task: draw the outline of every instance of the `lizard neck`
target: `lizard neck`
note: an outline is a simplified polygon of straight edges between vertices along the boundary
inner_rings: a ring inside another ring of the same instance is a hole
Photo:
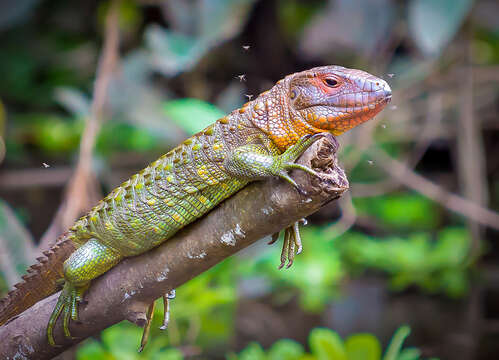
[[[297,111],[290,110],[288,93],[286,90],[286,79],[282,79],[271,89],[261,94],[253,101],[244,105],[251,111],[248,114],[249,118],[253,125],[265,133],[279,149],[282,153],[289,147],[293,145],[303,136],[309,134],[314,134],[325,130],[315,128],[305,121],[302,120],[300,115]]]

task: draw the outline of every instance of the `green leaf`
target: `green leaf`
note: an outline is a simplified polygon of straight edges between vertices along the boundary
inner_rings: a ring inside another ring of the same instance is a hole
[[[412,0],[409,6],[408,24],[412,36],[422,51],[428,55],[438,55],[441,51],[450,41],[455,35],[471,8],[473,1],[469,0]]]
[[[54,97],[56,101],[70,113],[77,117],[84,117],[90,115],[90,99],[81,90],[71,87],[66,86],[57,87],[54,91]]]
[[[318,360],[347,360],[347,357],[344,346],[340,337],[337,333],[325,328],[316,328],[311,331],[309,338],[309,343],[311,350],[312,354],[316,356]]]
[[[448,227],[438,232],[438,241],[433,255],[431,260],[436,263],[446,266],[454,266],[463,264],[466,260],[471,242],[471,235],[468,229],[464,227]]]
[[[304,353],[304,349],[302,345],[292,340],[287,339],[283,339],[276,342],[271,348],[268,352],[268,357],[267,355],[268,360],[299,360]]]
[[[345,342],[345,347],[348,359],[349,360],[377,360],[381,359],[381,345],[376,337],[370,334],[357,334],[349,337]]]
[[[163,108],[164,112],[175,124],[183,129],[187,133],[191,135],[203,129],[225,115],[220,109],[211,104],[201,100],[190,98],[186,98],[184,99],[173,100],[164,103]]]
[[[179,350],[175,348],[170,348],[163,351],[158,352],[151,356],[151,360],[181,360],[184,358],[183,353]]]
[[[408,228],[433,229],[440,223],[441,218],[441,214],[437,206],[434,202],[427,198],[415,193],[399,193],[389,195],[379,196],[368,198],[358,198],[354,200],[355,207],[360,214],[364,214],[375,217],[381,220],[385,225],[401,229]]]
[[[149,25],[145,31],[145,39],[151,59],[150,60],[155,69],[167,76],[173,76],[194,66],[207,49],[205,45],[196,38],[164,29],[157,25]]]
[[[391,341],[387,349],[383,360],[397,360],[400,354],[401,350],[404,340],[408,337],[410,333],[410,328],[405,325],[397,329],[397,330],[393,336]]]
[[[198,27],[199,31],[199,35],[205,42],[209,42],[215,44],[231,38],[238,34],[246,22],[255,0],[217,0],[215,1],[200,1],[201,16]]]
[[[243,350],[242,350],[237,358],[239,360],[266,360],[266,356],[264,351],[261,346],[257,343],[251,343]]]
[[[397,358],[397,360],[419,360],[421,355],[421,351],[419,349],[413,348],[408,348],[401,351],[400,354]]]
[[[112,360],[116,359],[103,348],[102,344],[95,340],[91,339],[91,340],[87,341],[78,348],[76,355],[76,360],[93,360],[97,359],[102,360]]]
[[[140,355],[137,351],[139,344],[140,335],[143,329],[136,327],[125,327],[113,326],[102,332],[102,342],[112,355],[121,360],[133,360],[138,359]],[[131,339],[137,339],[137,341],[131,341]]]

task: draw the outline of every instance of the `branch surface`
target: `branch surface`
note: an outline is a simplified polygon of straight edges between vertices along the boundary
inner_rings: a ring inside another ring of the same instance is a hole
[[[303,154],[298,162],[311,167],[321,174],[320,178],[310,176],[298,170],[291,175],[307,195],[301,195],[287,183],[278,179],[253,183],[225,201],[204,217],[184,229],[156,249],[139,256],[125,260],[93,282],[85,298],[87,303],[79,305],[81,323],[71,322],[70,327],[74,340],[64,339],[60,319],[54,330],[56,342],[63,346],[55,348],[48,345],[46,338],[46,327],[59,293],[53,295],[39,302],[0,328],[0,359],[49,359],[75,344],[122,320],[127,319],[139,325],[144,325],[145,313],[148,305],[168,291],[177,287],[210,268],[224,259],[267,235],[271,234],[316,211],[323,205],[339,197],[349,186],[343,170],[337,164],[336,153],[338,145],[333,136],[327,136],[320,139]],[[303,239],[305,252],[307,239]]]

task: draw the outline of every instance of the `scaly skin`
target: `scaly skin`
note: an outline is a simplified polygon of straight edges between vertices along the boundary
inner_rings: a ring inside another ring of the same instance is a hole
[[[53,328],[58,317],[63,314],[65,336],[70,337],[68,321],[78,319],[77,307],[91,280],[103,274],[124,258],[144,253],[170,238],[180,229],[205,214],[216,205],[252,181],[275,176],[281,177],[296,187],[296,183],[286,173],[297,168],[315,175],[312,169],[293,163],[316,139],[319,133],[329,132],[338,135],[375,116],[391,98],[391,91],[386,82],[362,71],[335,66],[325,66],[290,75],[280,81],[271,89],[185,141],[115,189],[72,227],[66,237],[78,247],[64,263],[64,287],[47,327],[48,342],[54,346]],[[281,263],[281,268],[288,260],[288,267],[292,264],[296,250],[302,251],[297,222],[286,230]]]

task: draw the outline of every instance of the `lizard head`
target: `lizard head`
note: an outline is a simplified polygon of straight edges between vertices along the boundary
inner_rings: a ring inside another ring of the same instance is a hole
[[[328,131],[334,135],[338,135],[372,118],[383,109],[391,99],[391,89],[385,81],[361,70],[350,69],[339,66],[323,66],[290,75],[289,85],[290,113],[299,118],[304,126],[312,128],[316,131]]]

